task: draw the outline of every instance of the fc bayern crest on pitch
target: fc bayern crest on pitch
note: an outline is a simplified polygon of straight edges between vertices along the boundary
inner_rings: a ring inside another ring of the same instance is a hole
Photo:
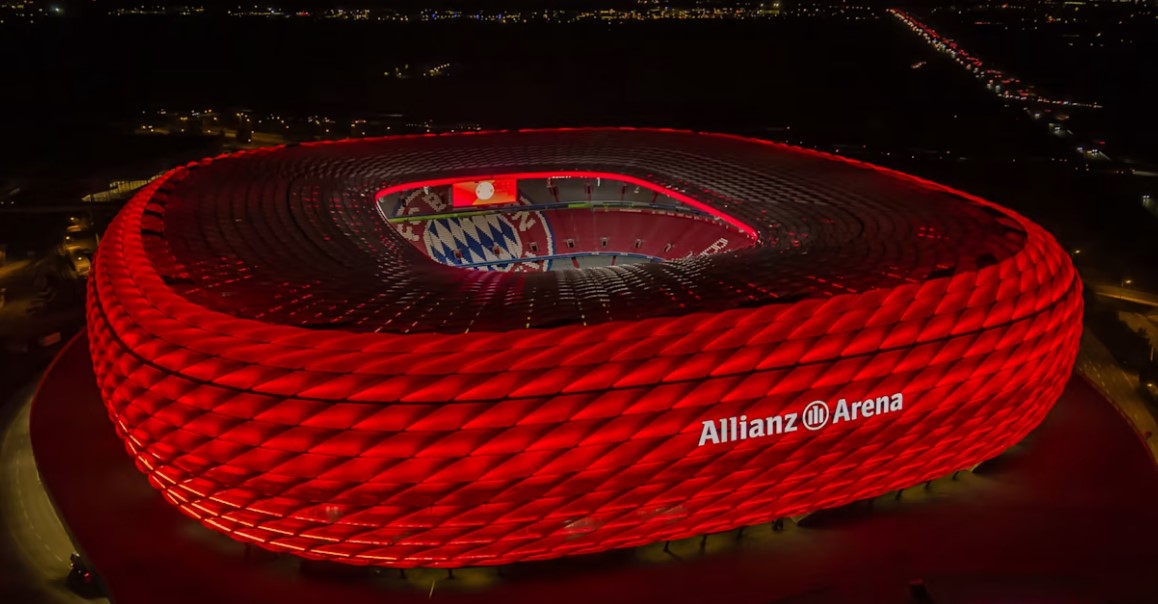
[[[403,237],[442,264],[500,271],[544,271],[550,269],[550,260],[518,261],[516,260],[547,257],[555,254],[553,238],[541,212],[528,210],[515,211],[510,207],[481,214],[427,218],[422,216],[449,212],[452,208],[443,192],[417,190],[399,199],[394,216],[414,216],[416,220],[395,223],[395,227]],[[525,199],[520,198],[518,205],[530,205]]]

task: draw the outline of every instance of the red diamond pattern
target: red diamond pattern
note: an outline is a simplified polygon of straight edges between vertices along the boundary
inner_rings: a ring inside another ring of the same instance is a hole
[[[308,155],[342,148],[344,143],[248,153],[177,170],[147,187],[126,206],[103,240],[90,283],[89,334],[96,376],[111,418],[138,466],[168,501],[212,529],[268,549],[316,559],[397,567],[491,565],[588,553],[737,528],[856,501],[963,469],[999,454],[1035,428],[1056,400],[1072,368],[1081,327],[1080,283],[1066,254],[1043,229],[1003,209],[999,221],[1017,228],[1016,247],[988,264],[924,279],[882,280],[862,286],[834,274],[824,279],[843,286],[790,301],[526,329],[464,332],[315,329],[236,316],[191,300],[175,277],[191,258],[153,240],[178,233],[188,204],[164,206],[181,195],[190,173],[205,182],[218,162],[275,162],[281,153],[295,154],[286,171],[309,169]],[[773,436],[699,446],[704,422],[739,416],[758,418],[801,412],[812,401],[856,400],[901,393],[902,410]],[[744,147],[736,151],[802,155],[809,161],[958,197],[953,203],[994,210],[992,204],[894,173],[729,137],[714,137],[711,144]],[[744,216],[767,243],[768,225],[755,218],[761,202],[748,202]],[[197,202],[224,209],[234,202],[223,189]],[[287,172],[272,172],[284,200]],[[220,266],[250,266],[240,258],[218,258]],[[391,146],[396,138],[352,144]],[[559,140],[585,133],[551,132]],[[877,212],[881,223],[902,218]]]

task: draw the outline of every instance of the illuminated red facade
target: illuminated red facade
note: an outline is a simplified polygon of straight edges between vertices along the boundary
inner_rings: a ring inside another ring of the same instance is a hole
[[[172,171],[135,196],[109,229],[95,261],[88,310],[93,364],[110,416],[138,466],[168,501],[212,529],[271,550],[356,564],[452,567],[554,558],[722,531],[848,503],[971,467],[1020,441],[1047,414],[1071,372],[1080,332],[1080,284],[1066,254],[1041,227],[987,202],[916,178],[822,154],[737,137],[657,130],[585,129],[388,138],[265,149],[208,160]],[[744,243],[724,251],[619,267],[559,272],[497,273],[444,266],[418,251],[375,208],[377,194],[444,179],[479,180],[532,174],[608,174],[663,190]]]

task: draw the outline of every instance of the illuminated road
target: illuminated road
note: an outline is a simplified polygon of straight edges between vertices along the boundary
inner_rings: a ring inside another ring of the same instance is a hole
[[[108,600],[87,600],[67,590],[63,583],[69,567],[69,555],[76,549],[61,523],[41,483],[32,452],[29,431],[29,417],[33,388],[29,386],[20,392],[9,405],[11,421],[5,425],[0,443],[0,519],[4,529],[0,535],[0,560],[4,564],[0,576],[0,601],[27,603],[59,603],[104,602]]]
[[[25,259],[21,260],[9,261],[0,267],[0,280],[8,279],[8,278],[16,276],[21,272],[30,267],[33,263],[32,261]]]
[[[1045,97],[1036,91],[1036,87],[1023,82],[1014,76],[995,68],[991,65],[986,66],[982,60],[968,52],[954,40],[943,35],[910,15],[898,9],[888,9],[888,13],[896,17],[913,32],[924,40],[934,49],[951,57],[954,61],[977,79],[986,82],[987,89],[1003,100],[1047,105],[1096,109],[1102,109],[1102,104],[1091,102],[1078,102],[1065,99]]]
[[[1145,305],[1158,307],[1158,294],[1138,290],[1130,288],[1105,284],[1095,284],[1093,287],[1095,293],[1099,296]]]

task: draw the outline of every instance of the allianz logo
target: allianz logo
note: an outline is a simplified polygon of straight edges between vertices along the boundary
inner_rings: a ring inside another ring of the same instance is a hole
[[[901,411],[904,404],[903,393],[868,398],[850,403],[844,398],[839,399],[833,410],[826,401],[818,400],[809,403],[801,413],[785,413],[773,416],[749,419],[747,415],[734,416],[713,420],[703,420],[698,447],[779,435],[798,431],[802,427],[807,431],[819,431],[827,426]]]

